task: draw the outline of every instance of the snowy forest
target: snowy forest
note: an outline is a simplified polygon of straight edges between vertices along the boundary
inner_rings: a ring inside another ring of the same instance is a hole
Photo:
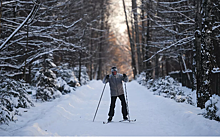
[[[112,66],[117,66],[122,73],[127,73],[131,79],[135,79],[143,73],[145,82],[159,79],[169,75],[183,81],[183,75],[188,83],[187,85],[192,91],[196,90],[197,100],[197,107],[205,108],[205,104],[213,94],[220,96],[220,88],[218,84],[220,81],[220,44],[220,0],[125,0],[120,0],[123,5],[124,23],[126,27],[125,33],[118,36],[112,30],[115,28],[111,24],[110,16],[113,10],[118,10],[112,8],[113,0],[1,0],[0,11],[0,110],[0,124],[6,124],[10,121],[14,121],[14,116],[19,114],[19,108],[28,108],[34,106],[34,102],[29,98],[29,94],[34,94],[35,101],[50,101],[56,98],[74,91],[79,86],[86,84],[92,79],[101,80],[109,71]],[[123,42],[118,42],[122,36],[126,40]]]

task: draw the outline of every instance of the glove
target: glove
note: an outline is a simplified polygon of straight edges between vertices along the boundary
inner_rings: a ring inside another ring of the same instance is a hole
[[[109,75],[106,75],[106,79],[108,80],[109,79]]]
[[[123,74],[123,77],[126,78],[128,76],[125,74]]]

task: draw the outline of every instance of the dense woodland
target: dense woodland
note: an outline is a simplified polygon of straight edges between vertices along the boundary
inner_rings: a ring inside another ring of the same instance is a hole
[[[220,34],[220,1],[212,0],[147,0],[135,1],[137,0],[132,0],[131,20],[131,24],[129,27],[129,18],[127,18],[128,31],[130,43],[132,59],[133,75],[139,74],[144,71],[146,74],[146,80],[152,78],[156,79],[170,74],[170,72],[177,71],[185,72],[190,83],[192,90],[197,90],[197,106],[204,108],[206,102],[212,94],[216,94],[213,90],[211,85],[217,82],[219,78],[218,72],[220,64],[219,60],[220,56],[218,54],[220,50],[219,40]],[[214,81],[212,75],[214,72],[217,77]],[[129,11],[124,13],[129,17]],[[218,90],[217,94],[219,94]]]
[[[57,88],[53,81],[60,76],[70,87],[74,87],[78,84],[83,84],[82,72],[87,72],[90,79],[102,79],[109,71],[111,66],[117,66],[123,73],[132,72],[130,75],[134,78],[142,72],[146,73],[146,80],[155,79],[168,75],[174,71],[184,71],[187,75],[193,90],[197,90],[198,107],[204,108],[205,103],[213,93],[211,87],[212,73],[219,72],[220,58],[218,54],[220,51],[220,0],[141,0],[119,1],[123,4],[125,19],[125,23],[127,27],[126,33],[123,37],[127,38],[127,45],[119,44],[117,37],[111,30],[115,28],[110,23],[109,17],[112,11],[111,5],[113,1],[107,0],[1,0],[0,15],[0,76],[1,74],[0,82],[1,86],[0,97],[1,102],[0,121],[7,124],[7,120],[12,120],[13,115],[17,113],[12,108],[27,107],[33,105],[26,97],[22,84],[38,87],[36,97],[44,101],[59,96],[58,90],[63,94],[64,87]],[[75,74],[79,83],[70,80],[72,76],[68,70],[77,72]],[[18,102],[24,102],[15,104],[10,100],[14,97],[18,97]],[[63,75],[64,70],[66,72],[68,79]],[[126,6],[129,1],[132,6]],[[50,87],[46,92],[45,87]],[[52,97],[47,99],[47,95]]]
[[[164,76],[171,75],[176,73],[175,78],[183,82],[183,78],[188,87],[192,88],[192,90],[197,90],[197,96],[198,100],[197,105],[202,108],[205,108],[205,103],[211,95],[215,94],[220,95],[220,87],[217,86],[220,81],[219,67],[220,63],[218,54],[220,50],[219,43],[220,32],[219,34],[220,21],[219,17],[220,11],[219,1],[205,0],[206,1],[198,0],[140,0],[142,1],[131,0],[131,7],[126,6],[126,1],[122,0],[124,8],[124,11],[127,28],[127,32],[130,48],[131,60],[131,64],[134,78],[144,71],[146,77],[145,81],[147,81],[153,78],[154,80]]]

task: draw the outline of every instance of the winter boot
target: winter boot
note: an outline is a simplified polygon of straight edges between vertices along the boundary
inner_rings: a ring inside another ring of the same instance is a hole
[[[112,116],[109,116],[108,121],[109,122],[113,121],[112,120]]]
[[[125,120],[128,120],[127,116],[123,116],[124,121]]]

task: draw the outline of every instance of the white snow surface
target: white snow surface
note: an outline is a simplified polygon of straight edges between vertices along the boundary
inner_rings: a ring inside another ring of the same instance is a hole
[[[12,122],[7,125],[0,125],[0,136],[39,136],[43,135],[50,136],[142,136],[159,136],[163,135],[168,136],[202,136],[220,135],[220,122],[204,118],[202,115],[197,115],[202,112],[202,110],[194,106],[188,104],[175,102],[174,100],[155,95],[145,87],[140,85],[135,81],[130,82],[125,84],[127,89],[130,115],[131,119],[136,119],[136,122],[126,123],[117,122],[122,119],[120,100],[117,98],[115,113],[112,123],[107,124],[103,124],[103,121],[107,121],[110,102],[110,93],[109,86],[107,83],[95,121],[92,121],[104,86],[104,84],[100,81],[93,80],[88,84],[78,88],[76,91],[49,102],[40,103],[40,102],[35,103],[35,107],[28,109],[22,110],[22,116],[17,116],[18,121],[16,123]]]

